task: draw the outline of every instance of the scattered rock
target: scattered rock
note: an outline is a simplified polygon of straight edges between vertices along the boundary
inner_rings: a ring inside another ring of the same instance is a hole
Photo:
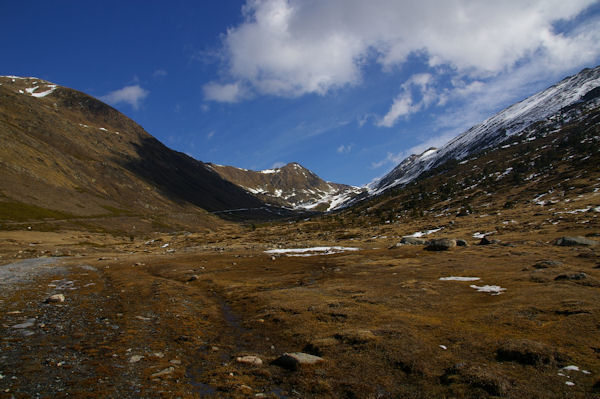
[[[466,240],[461,239],[457,239],[456,241],[456,245],[459,246],[464,247],[468,246],[468,244]]]
[[[181,363],[181,360],[177,359],[172,359],[174,360],[170,360],[170,363],[174,365],[181,365],[182,361]]]
[[[199,279],[198,275],[192,275],[187,281],[189,282],[194,281]]]
[[[557,267],[563,265],[563,263],[559,261],[547,260],[542,260],[533,265],[533,267],[537,269],[541,269]]]
[[[52,295],[45,300],[44,303],[61,303],[65,301],[65,296],[62,294],[56,294]]]
[[[566,236],[559,238],[555,241],[555,245],[562,246],[594,246],[598,244],[598,242],[584,237],[578,236]]]
[[[171,366],[158,372],[151,375],[150,378],[152,379],[157,378],[161,378],[169,375],[173,373],[175,369],[175,368]]]
[[[165,354],[162,352],[156,352],[152,354],[153,357],[160,358],[164,358]]]
[[[484,236],[479,243],[479,245],[483,245],[500,244],[501,242],[501,241],[497,239],[488,239],[487,236]]]
[[[30,319],[25,322],[18,324],[12,326],[13,329],[24,329],[32,327],[35,325],[35,319]]]
[[[140,360],[144,358],[144,356],[140,355],[134,355],[130,357],[129,362],[130,363],[136,363],[140,361]]]
[[[535,341],[523,339],[518,340],[511,340],[503,342],[498,348],[496,352],[498,361],[509,361],[519,363],[525,365],[531,365],[535,366],[550,365],[555,363],[555,353],[547,346]]]
[[[457,245],[456,240],[452,239],[443,238],[439,239],[433,239],[428,242],[426,248],[424,249],[431,251],[443,251],[448,250],[454,247]]]
[[[586,273],[580,272],[582,273],[568,274],[562,274],[554,278],[555,281],[568,280],[573,280],[577,281],[586,279],[588,277]]]
[[[424,239],[415,237],[403,237],[400,242],[400,244],[411,245],[424,245],[428,242]]]
[[[255,366],[260,366],[264,363],[260,357],[251,355],[248,355],[246,356],[237,357],[236,360],[239,363]]]
[[[318,356],[311,355],[306,353],[298,352],[294,353],[286,353],[274,360],[271,364],[281,367],[285,369],[294,371],[298,369],[302,365],[313,365],[321,363],[325,360]]]

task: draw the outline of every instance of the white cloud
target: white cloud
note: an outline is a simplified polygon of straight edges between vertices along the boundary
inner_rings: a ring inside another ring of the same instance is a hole
[[[163,77],[168,75],[168,72],[166,70],[162,69],[158,69],[153,72],[153,77]]]
[[[442,99],[440,95],[432,85],[433,77],[431,74],[424,73],[414,75],[402,85],[400,94],[394,99],[393,103],[388,112],[377,124],[378,126],[389,127],[393,126],[400,117],[406,117],[428,106],[437,99]],[[413,99],[417,97],[416,101]]]
[[[276,162],[270,167],[273,169],[281,168],[282,167],[286,165],[284,162]]]
[[[130,105],[137,110],[140,104],[140,101],[147,97],[149,93],[149,91],[142,88],[136,84],[137,85],[127,86],[122,88],[111,92],[106,95],[99,97],[99,99],[105,102],[112,104],[126,103]]]
[[[203,87],[205,99],[211,101],[234,103],[240,101],[244,97],[245,93],[241,86],[238,82],[227,84],[219,84],[214,82],[210,82]]]
[[[518,65],[527,65],[531,60],[544,58],[547,69],[555,72],[584,65],[600,56],[600,43],[597,25],[593,24],[579,31],[557,33],[552,25],[558,21],[572,19],[592,4],[595,0],[507,0],[503,1],[437,0],[332,0],[312,1],[290,0],[248,0],[243,9],[244,21],[224,34],[222,56],[225,60],[225,74],[233,83],[226,85],[212,84],[208,98],[218,101],[240,100],[240,96],[234,94],[242,84],[257,93],[292,97],[309,93],[324,94],[334,89],[361,83],[363,67],[370,62],[376,61],[384,70],[391,71],[402,66],[411,54],[423,55],[431,67],[447,66],[457,75],[485,78],[508,72]],[[415,105],[407,96],[398,96],[385,123],[412,112]]]
[[[345,145],[343,144],[339,146],[336,151],[341,154],[346,154],[351,152],[354,145],[355,144],[351,144]]]

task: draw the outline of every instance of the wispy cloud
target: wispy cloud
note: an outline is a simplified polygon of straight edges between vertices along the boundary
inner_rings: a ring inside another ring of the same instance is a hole
[[[343,144],[338,147],[336,151],[340,154],[347,154],[351,152],[353,147],[354,147],[354,144],[350,143],[352,144],[345,145]]]
[[[401,162],[406,156],[404,152],[395,154],[395,153],[388,152],[385,158],[379,161],[373,162],[371,164],[371,169],[376,169],[380,168],[385,165],[390,164],[396,165],[397,164]]]
[[[162,69],[158,69],[153,72],[153,77],[163,77],[168,75],[168,72],[166,70]]]
[[[99,97],[99,99],[105,102],[115,105],[121,103],[125,103],[131,105],[135,110],[139,109],[140,104],[141,100],[145,99],[149,95],[149,91],[144,89],[136,84],[137,85],[126,86],[120,89],[111,92],[103,96]]]
[[[426,108],[437,99],[439,104],[445,101],[444,97],[437,92],[433,85],[433,75],[426,73],[414,75],[404,83],[402,84],[400,94],[394,100],[392,105],[387,113],[377,124],[378,126],[389,127],[393,126],[400,117],[406,117],[424,108]]]
[[[206,137],[209,141],[215,134],[215,131],[210,131],[206,136]]]
[[[228,84],[221,84],[213,82],[210,82],[203,87],[205,100],[212,101],[230,103],[234,103],[239,101],[245,96],[245,92],[241,84],[237,82]]]
[[[271,168],[276,169],[276,168],[280,168],[286,165],[284,162],[277,162],[273,163],[273,164]]]

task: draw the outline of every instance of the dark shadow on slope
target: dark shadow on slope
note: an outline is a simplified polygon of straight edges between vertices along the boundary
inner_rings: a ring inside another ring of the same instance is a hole
[[[190,203],[223,217],[241,220],[260,219],[278,219],[296,214],[288,210],[268,206],[257,198],[234,184],[225,180],[203,163],[184,154],[170,149],[154,138],[144,138],[141,144],[132,143],[136,148],[139,158],[128,162],[123,166],[150,184],[158,188],[161,193],[178,204]]]

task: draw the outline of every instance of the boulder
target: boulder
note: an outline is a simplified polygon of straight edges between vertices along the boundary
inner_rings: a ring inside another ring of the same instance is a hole
[[[457,245],[456,240],[452,239],[444,238],[440,238],[442,239],[433,239],[428,242],[426,248],[424,249],[431,251],[443,251],[448,250],[454,247]]]
[[[260,357],[251,355],[245,355],[247,356],[236,357],[236,362],[253,366],[260,366],[264,363]]]
[[[533,265],[534,268],[539,269],[551,268],[561,266],[563,263],[559,261],[549,260],[542,260],[537,262],[537,263]]]
[[[562,274],[554,278],[555,281],[568,280],[575,280],[575,281],[587,279],[588,275],[582,272],[581,273],[567,274]]]
[[[171,366],[151,375],[150,377],[151,379],[158,378],[162,378],[171,375],[175,370],[175,368]]]
[[[598,242],[584,237],[578,236],[566,236],[559,238],[555,241],[555,245],[562,246],[594,246],[598,244]]]
[[[483,245],[500,244],[501,242],[502,241],[495,239],[488,239],[487,236],[484,236],[479,243],[479,245]]]
[[[312,355],[306,353],[298,352],[293,353],[285,353],[281,356],[274,360],[271,364],[281,367],[285,369],[294,371],[298,369],[301,365],[313,365],[318,364],[324,362],[324,359],[318,356]]]
[[[44,302],[47,303],[61,303],[65,301],[65,296],[62,294],[54,294],[47,298]]]
[[[466,240],[461,239],[457,239],[456,241],[456,245],[459,246],[464,247],[468,246],[468,244]]]
[[[415,237],[403,237],[400,242],[401,244],[410,245],[424,245],[428,242],[424,239]]]

